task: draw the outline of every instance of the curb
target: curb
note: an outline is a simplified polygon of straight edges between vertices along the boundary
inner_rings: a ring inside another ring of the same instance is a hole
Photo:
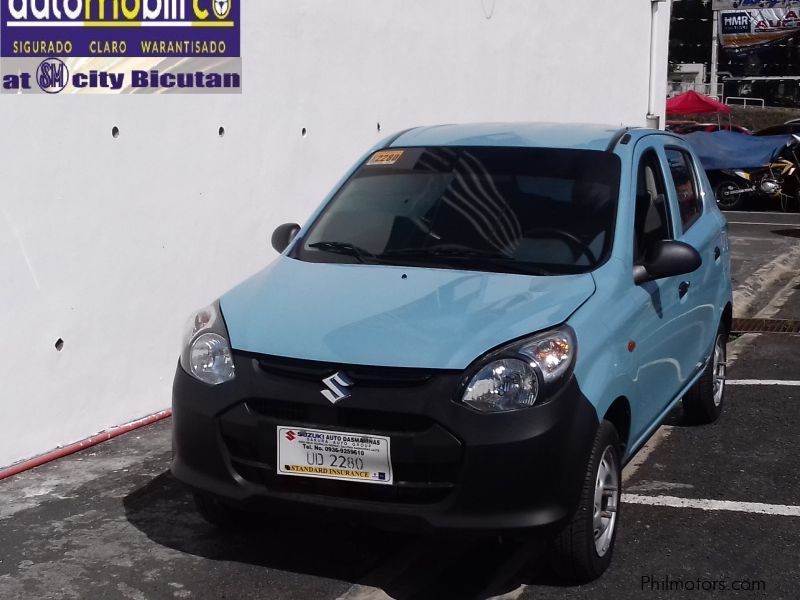
[[[756,303],[766,295],[776,284],[780,284],[782,277],[793,276],[800,271],[800,244],[789,251],[778,256],[757,270],[733,292],[733,317],[738,318],[751,317],[753,312],[757,308]],[[773,296],[769,295],[771,302]]]
[[[51,451],[0,470],[0,481],[18,474],[79,451],[96,445],[145,426],[155,423],[171,416],[171,410],[164,410],[140,419],[110,429],[85,439]]]

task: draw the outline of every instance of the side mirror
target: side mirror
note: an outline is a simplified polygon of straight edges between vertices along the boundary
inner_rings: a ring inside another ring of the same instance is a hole
[[[283,253],[283,252],[297,235],[301,229],[299,225],[295,223],[289,223],[278,226],[272,234],[271,241],[272,247],[279,253]]]
[[[643,263],[634,266],[634,282],[638,285],[646,282],[693,272],[701,266],[702,258],[695,248],[686,243],[673,240],[664,240],[655,244]]]

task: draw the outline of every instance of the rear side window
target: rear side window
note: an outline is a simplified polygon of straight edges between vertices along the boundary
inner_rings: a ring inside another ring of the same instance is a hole
[[[634,234],[634,264],[641,264],[657,242],[671,238],[669,213],[667,208],[666,189],[659,159],[653,150],[648,150],[641,158],[637,175],[637,183]]]
[[[689,154],[681,150],[672,148],[665,150],[675,188],[682,225],[685,232],[698,219],[702,211],[702,202],[700,197],[698,183],[696,179],[692,160]]]

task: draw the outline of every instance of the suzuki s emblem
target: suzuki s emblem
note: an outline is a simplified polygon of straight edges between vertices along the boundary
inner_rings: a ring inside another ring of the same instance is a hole
[[[354,384],[343,372],[338,372],[333,375],[324,379],[323,382],[328,389],[321,390],[322,395],[333,404],[335,404],[344,399],[349,397],[350,393],[346,390]]]

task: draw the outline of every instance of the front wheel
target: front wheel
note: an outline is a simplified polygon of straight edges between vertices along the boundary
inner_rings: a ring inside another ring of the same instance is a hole
[[[740,183],[732,179],[725,179],[716,184],[714,188],[714,192],[718,207],[722,210],[737,210],[743,208],[745,203],[746,194],[741,193],[736,193],[745,188]]]
[[[554,570],[561,578],[577,583],[585,583],[600,577],[608,567],[611,561],[620,513],[621,497],[621,460],[619,436],[613,424],[603,420],[596,435],[585,477],[578,508],[568,523],[550,544],[549,557]]]
[[[727,332],[721,325],[715,339],[713,353],[701,376],[683,397],[683,404],[685,419],[688,423],[700,425],[712,423],[718,419],[723,409],[727,363],[726,354]]]

